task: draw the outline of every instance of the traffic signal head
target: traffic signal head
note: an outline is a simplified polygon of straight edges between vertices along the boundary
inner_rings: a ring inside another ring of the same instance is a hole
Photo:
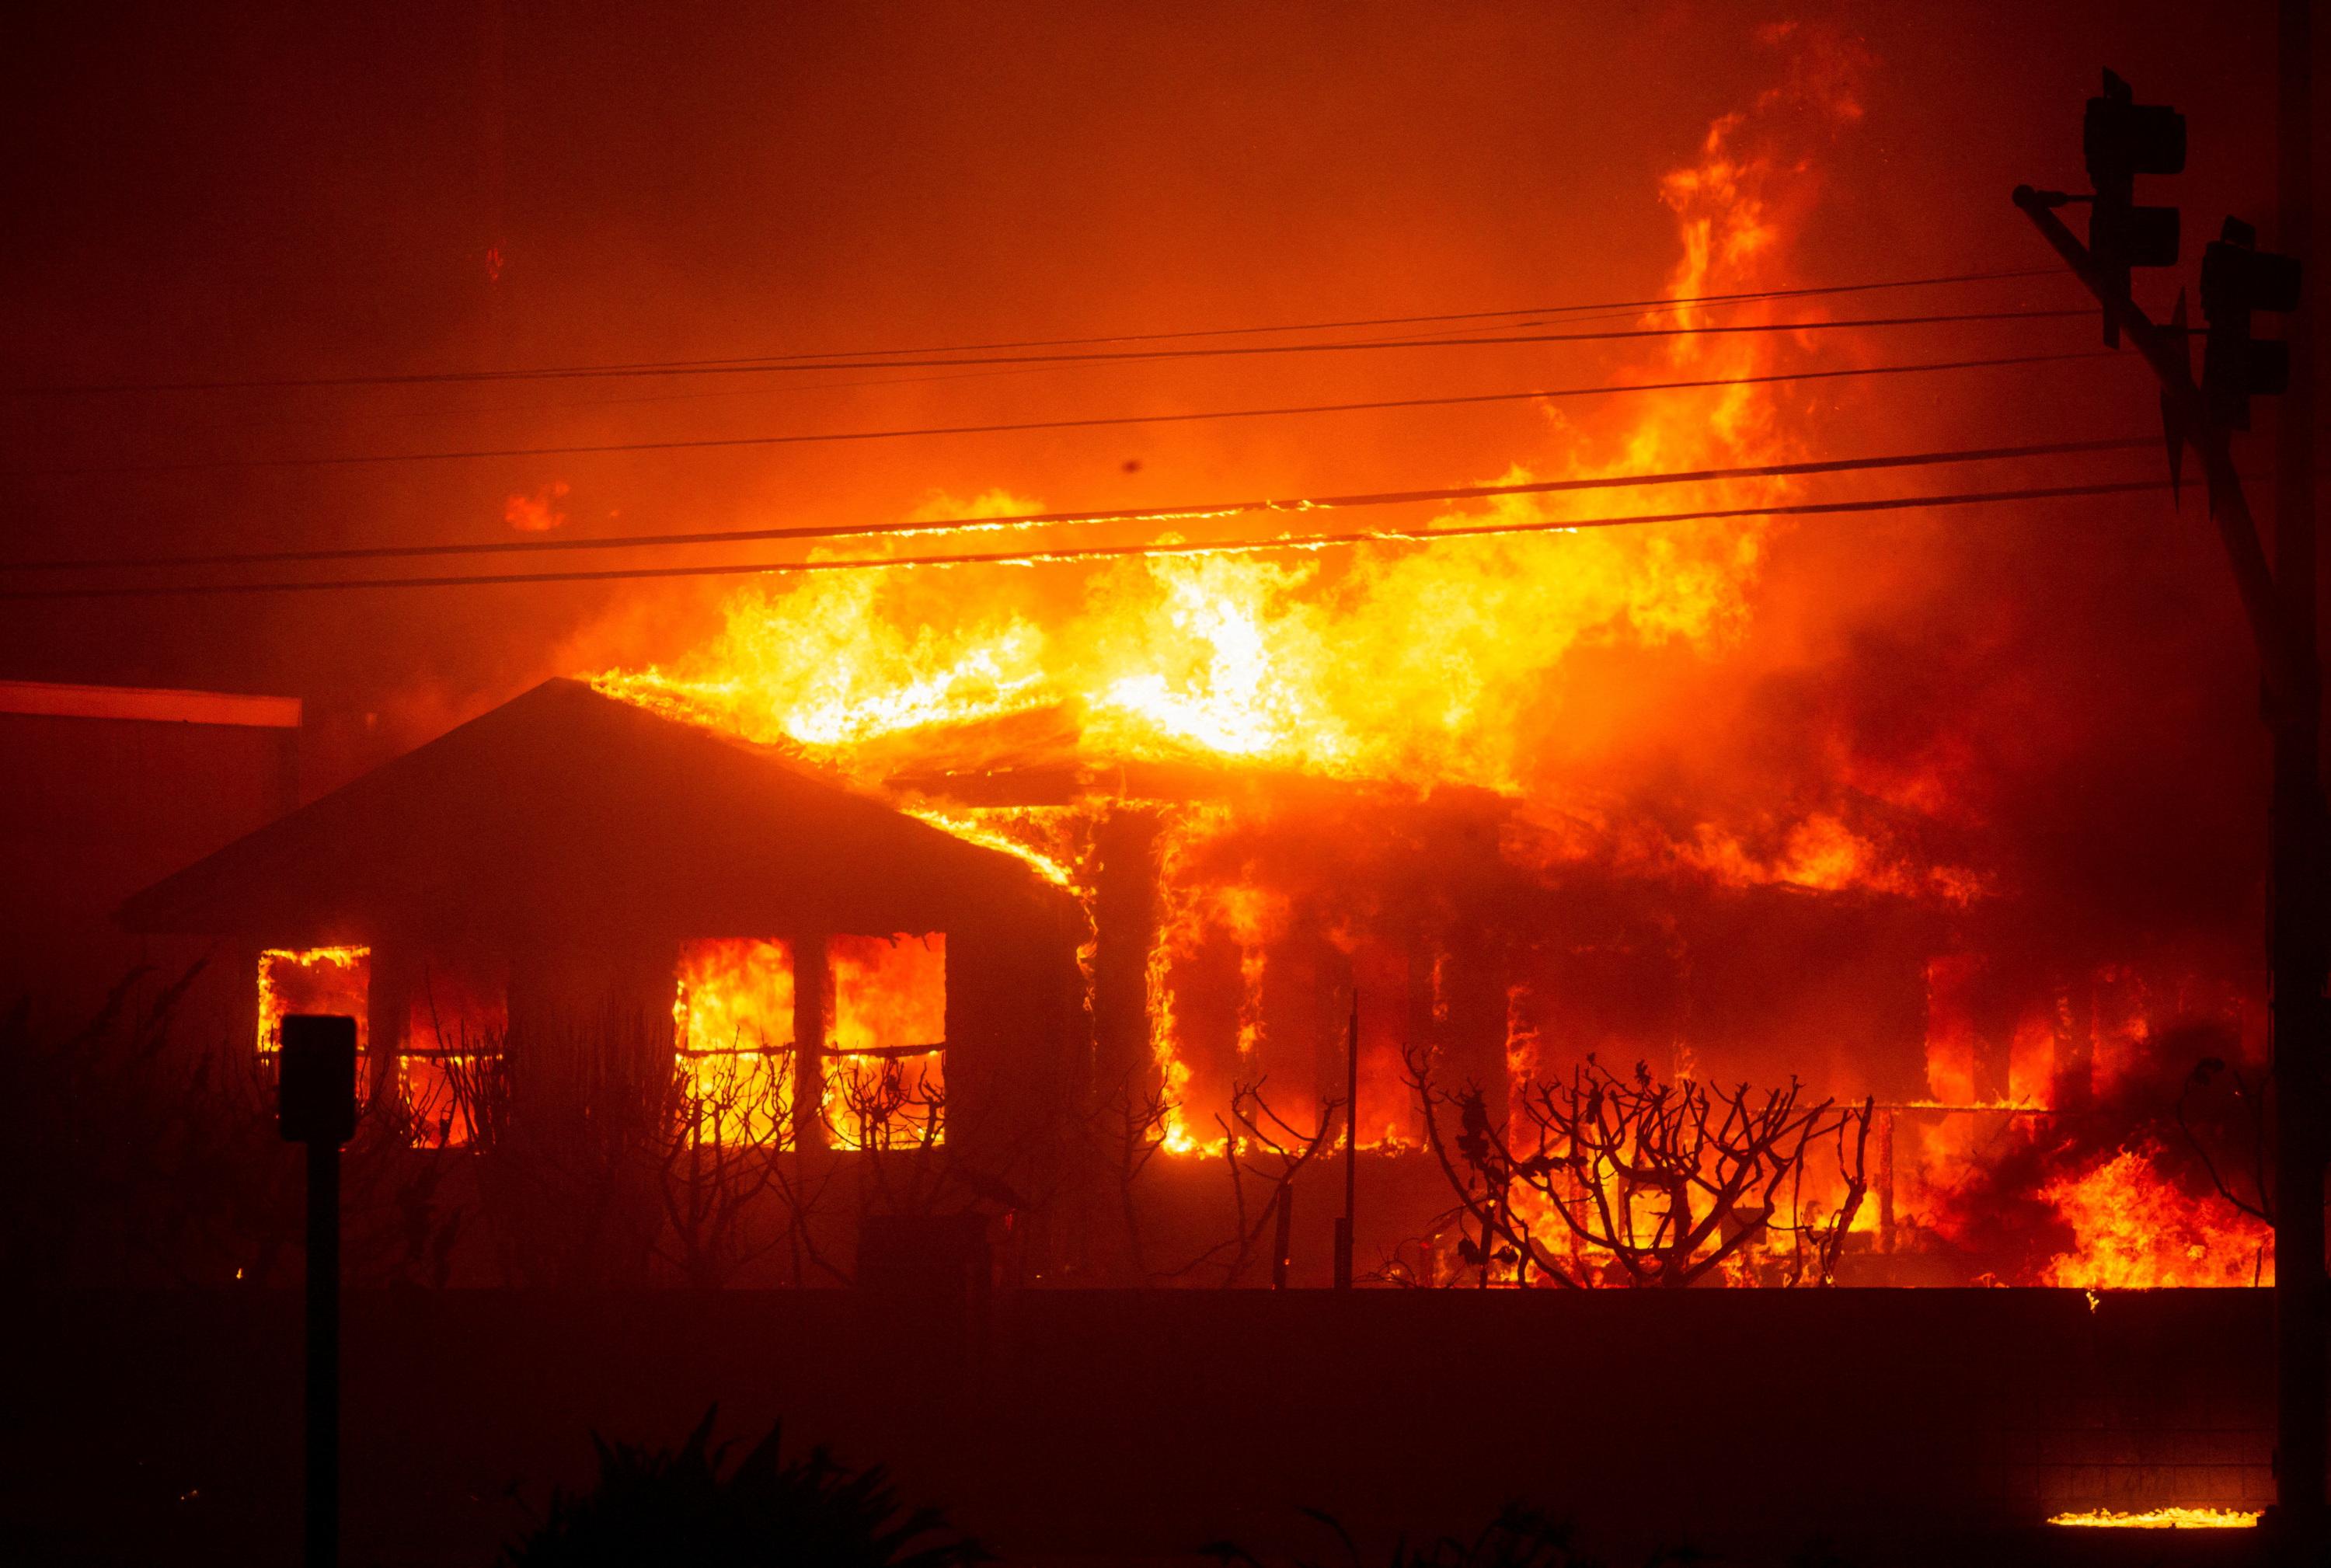
[[[2257,250],[2254,228],[2231,217],[2225,222],[2221,238],[2205,248],[2201,281],[2201,301],[2209,329],[2204,357],[2203,390],[2213,419],[2225,428],[2249,429],[2250,396],[2280,394],[2288,390],[2290,363],[2288,344],[2250,337],[2253,311],[2290,311],[2299,305],[2302,267],[2296,258]]]
[[[2248,313],[2259,310],[2287,312],[2298,308],[2302,271],[2298,258],[2257,250],[2253,226],[2229,217],[2222,227],[2221,239],[2206,246],[2202,271],[2201,298],[2205,320],[2247,327]]]
[[[2136,176],[2182,173],[2187,157],[2184,117],[2167,106],[2136,103],[2129,85],[2109,70],[2103,73],[2103,92],[2088,100],[2083,129],[2084,156],[2093,192],[2088,250],[2105,285],[2104,340],[2117,347],[2119,336],[2118,302],[2127,299],[2131,268],[2174,266],[2180,257],[2179,215],[2175,208],[2135,205],[2133,198]]]
[[[2136,104],[2127,83],[2108,70],[2104,72],[2102,95],[2088,100],[2083,133],[2084,156],[2092,185],[2099,195],[2117,194],[2126,198],[2135,176],[2182,174],[2186,161],[2186,128],[2184,116],[2166,105]]]

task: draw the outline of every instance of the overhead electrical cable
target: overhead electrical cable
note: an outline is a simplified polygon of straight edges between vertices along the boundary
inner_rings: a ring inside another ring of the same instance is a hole
[[[537,539],[129,558],[6,562],[10,571],[125,570],[748,543],[972,532],[1123,522],[1167,523],[1267,512],[1302,512],[1758,479],[1793,478],[2152,449],[2155,438],[2133,437],[2029,444],[1632,474],[1600,475],[1493,484],[1215,501],[1166,507],[1029,513],[1001,517],[603,537],[595,538]],[[42,596],[46,591],[23,591],[9,597]],[[54,590],[60,595],[110,590]],[[172,592],[160,586],[119,592]]]
[[[989,434],[1475,405],[1495,403],[1564,399],[2029,366],[2071,360],[2113,358],[2110,350],[2089,350],[1774,373],[1744,376],[1582,385],[1477,394],[1145,414],[828,432],[397,452],[175,460],[149,462],[6,468],[0,472],[21,477],[100,477],[233,470],[307,469],[570,456],[731,450],[778,446]]]
[[[914,385],[1041,374],[1051,368],[1042,365],[963,371],[950,375],[915,375],[759,386],[739,385],[616,396],[452,405],[396,411],[400,417],[472,419],[482,413],[527,413],[562,408],[591,409],[788,395],[810,391]],[[1756,293],[1687,297],[1635,303],[1608,315],[1569,315],[1568,321],[1603,319],[1708,305],[1720,307],[1801,293],[1839,293],[1996,279],[2046,277],[2060,280],[2067,276],[2059,269],[2041,268]],[[1216,337],[1298,330],[1302,328],[1260,327],[1073,339],[1035,339],[974,347],[1039,347],[1093,342],[1143,341],[1178,337]],[[765,357],[817,358],[837,356],[841,350],[788,356],[740,356],[733,360],[677,361],[671,364],[740,363]],[[1546,313],[1610,309],[1606,304],[1543,308]],[[1432,317],[1323,324],[1363,327]],[[1478,315],[1527,315],[1534,312],[1518,309],[1508,312],[1482,312]],[[300,423],[328,423],[320,414]],[[939,350],[851,351],[918,353]],[[328,423],[345,423],[342,415]]]
[[[416,589],[747,575],[791,575],[882,569],[1067,564],[1147,556],[1279,553],[1376,544],[1430,544],[1458,539],[1560,532],[1692,521],[1847,515],[2157,492],[2172,489],[2168,480],[2131,480],[1918,496],[1792,503],[1543,521],[1389,527],[1212,542],[1165,541],[952,555],[449,575],[268,581],[198,584],[0,590],[0,601],[212,596],[285,593]]]
[[[1899,280],[1689,296],[1677,296],[1418,315],[1335,319],[1287,324],[1131,333],[1071,337],[1002,340],[881,350],[798,351],[787,354],[637,362],[623,368],[680,367],[783,361],[815,361],[877,356],[971,353],[1018,348],[1088,347],[1097,345],[1448,323],[1538,315],[1553,316],[1601,311],[1635,312],[2040,277],[2062,279],[2061,268],[2025,268]]]
[[[1395,337],[1351,342],[1223,345],[1128,350],[1026,353],[937,357],[836,359],[585,366],[529,369],[260,379],[234,382],[166,382],[75,385],[22,385],[5,390],[15,395],[282,389],[751,375],[917,368],[1158,362],[1228,357],[1639,340],[1694,336],[1825,331],[2060,318],[2093,315],[2093,308],[2063,308],[1749,323],[1708,323],[1666,327],[1454,337]]]

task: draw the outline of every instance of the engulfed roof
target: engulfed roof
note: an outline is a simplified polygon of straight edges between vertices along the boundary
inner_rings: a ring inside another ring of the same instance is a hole
[[[960,928],[966,922],[1026,914],[1057,895],[1013,857],[975,846],[782,759],[606,697],[575,680],[552,679],[133,896],[117,916],[133,932],[239,935],[271,944],[370,941],[383,933],[433,929],[535,935],[749,936],[813,930],[872,934]]]

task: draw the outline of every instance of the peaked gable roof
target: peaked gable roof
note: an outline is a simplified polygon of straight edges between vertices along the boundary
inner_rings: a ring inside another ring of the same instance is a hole
[[[760,749],[602,695],[578,680],[551,679],[134,895],[117,914],[131,931],[238,935],[276,944],[372,940],[383,932],[422,930],[726,936],[935,930],[1060,897],[1012,856],[977,847]]]

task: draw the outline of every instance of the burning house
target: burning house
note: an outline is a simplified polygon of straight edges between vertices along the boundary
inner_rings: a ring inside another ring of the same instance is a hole
[[[249,1010],[236,1032],[264,1062],[284,1012],[328,1009],[358,1016],[368,1098],[394,1141],[441,1155],[633,1106],[656,1138],[729,1162],[903,1155],[925,1164],[913,1196],[861,1193],[843,1230],[888,1207],[1010,1217],[1027,1277],[1299,1282],[1320,1272],[1333,1173],[1356,1141],[1360,1265],[1394,1279],[1438,1281],[1490,1249],[1451,1183],[1452,1127],[1434,1122],[1466,1093],[1500,1126],[1566,1064],[1594,1058],[1678,1084],[1769,1080],[1779,1041],[1810,1102],[1865,1107],[1854,1159],[1816,1184],[1858,1279],[1955,1278],[1974,1266],[1926,1260],[1939,1202],[1973,1153],[2086,1094],[2094,1038],[2034,1041],[1977,961],[1955,955],[1951,902],[1870,878],[1837,887],[1585,851],[1509,791],[1328,777],[1197,755],[1096,759],[1091,725],[1063,705],[903,727],[853,749],[753,743],[683,709],[668,684],[614,676],[548,682],[147,889],[120,911],[129,928],[232,944]],[[1933,1093],[1957,1063],[1959,1100]]]
[[[796,765],[602,697],[576,681],[551,681],[195,864],[130,899],[120,917],[135,931],[197,934],[240,946],[234,971],[253,976],[244,1037],[267,1054],[282,1012],[328,1010],[356,1014],[371,1098],[400,1104],[414,1141],[442,1148],[476,1135],[487,1084],[507,1077],[513,1115],[642,1081],[661,1097],[667,1068],[693,1087],[704,1137],[780,1149],[943,1142],[953,1120],[971,1126],[1001,1063],[1056,1072],[1068,1060],[1075,1009],[1073,909],[1018,860],[959,841]]]

